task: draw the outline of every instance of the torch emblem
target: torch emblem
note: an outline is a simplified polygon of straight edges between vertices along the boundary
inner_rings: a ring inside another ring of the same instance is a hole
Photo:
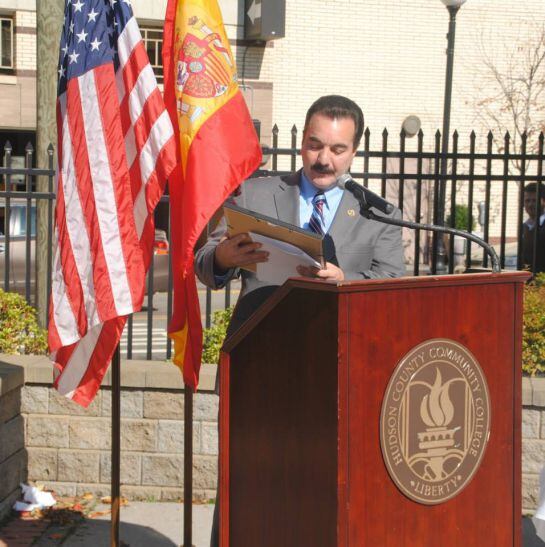
[[[385,462],[391,477],[402,492],[413,500],[426,504],[440,503],[454,497],[468,484],[480,465],[488,439],[490,427],[490,403],[487,385],[479,364],[467,348],[452,340],[436,339],[421,343],[402,359],[395,370],[387,389],[382,408],[381,423],[381,446]]]

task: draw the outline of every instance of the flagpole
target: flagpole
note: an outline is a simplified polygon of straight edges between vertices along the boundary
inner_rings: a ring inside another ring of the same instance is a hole
[[[185,385],[184,392],[184,488],[184,515],[183,520],[184,540],[183,547],[194,547],[192,543],[192,481],[193,459],[193,390],[191,386]]]
[[[121,387],[120,370],[120,346],[118,343],[112,359],[111,408],[112,406],[111,423],[111,547],[119,547],[120,543],[119,533],[120,523],[120,391]]]

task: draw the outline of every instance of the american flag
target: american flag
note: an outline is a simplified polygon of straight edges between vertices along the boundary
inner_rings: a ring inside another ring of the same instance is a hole
[[[59,53],[57,113],[58,151],[55,246],[50,307],[49,344],[52,358],[55,362],[55,385],[60,393],[85,407],[93,400],[119,341],[127,316],[141,308],[145,290],[145,276],[153,251],[154,230],[153,211],[163,192],[166,179],[176,164],[176,143],[172,125],[159,89],[129,0],[67,0]]]

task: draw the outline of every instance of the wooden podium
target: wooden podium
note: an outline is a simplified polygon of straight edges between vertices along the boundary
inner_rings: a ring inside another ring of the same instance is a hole
[[[220,547],[376,547],[521,546],[521,366],[522,296],[527,273],[512,273],[410,278],[332,284],[300,279],[289,280],[225,344],[221,362],[220,435]],[[406,482],[406,489],[441,497],[453,494],[447,480],[466,486],[445,501],[428,498],[418,501],[404,494],[387,467],[384,450],[390,450],[390,468],[403,467],[396,438],[414,471],[425,479]],[[430,343],[457,350],[430,350],[437,362],[420,362],[409,353]],[[484,388],[477,379],[479,365],[488,388],[489,435],[485,432]],[[382,407],[387,391],[399,408],[393,403]],[[433,373],[429,382],[422,380],[424,372]],[[397,367],[405,359],[407,371]]]

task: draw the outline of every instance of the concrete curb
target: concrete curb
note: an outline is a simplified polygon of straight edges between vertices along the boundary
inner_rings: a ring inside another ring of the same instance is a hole
[[[121,359],[121,384],[123,388],[128,388],[183,390],[184,386],[182,375],[180,369],[171,363],[159,361],[131,360]],[[53,365],[47,356],[0,354],[0,395],[25,383],[49,385],[53,385]],[[213,392],[215,388],[217,366],[212,364],[203,364],[200,375],[199,392]],[[102,383],[103,388],[111,386],[111,371],[108,370]]]

